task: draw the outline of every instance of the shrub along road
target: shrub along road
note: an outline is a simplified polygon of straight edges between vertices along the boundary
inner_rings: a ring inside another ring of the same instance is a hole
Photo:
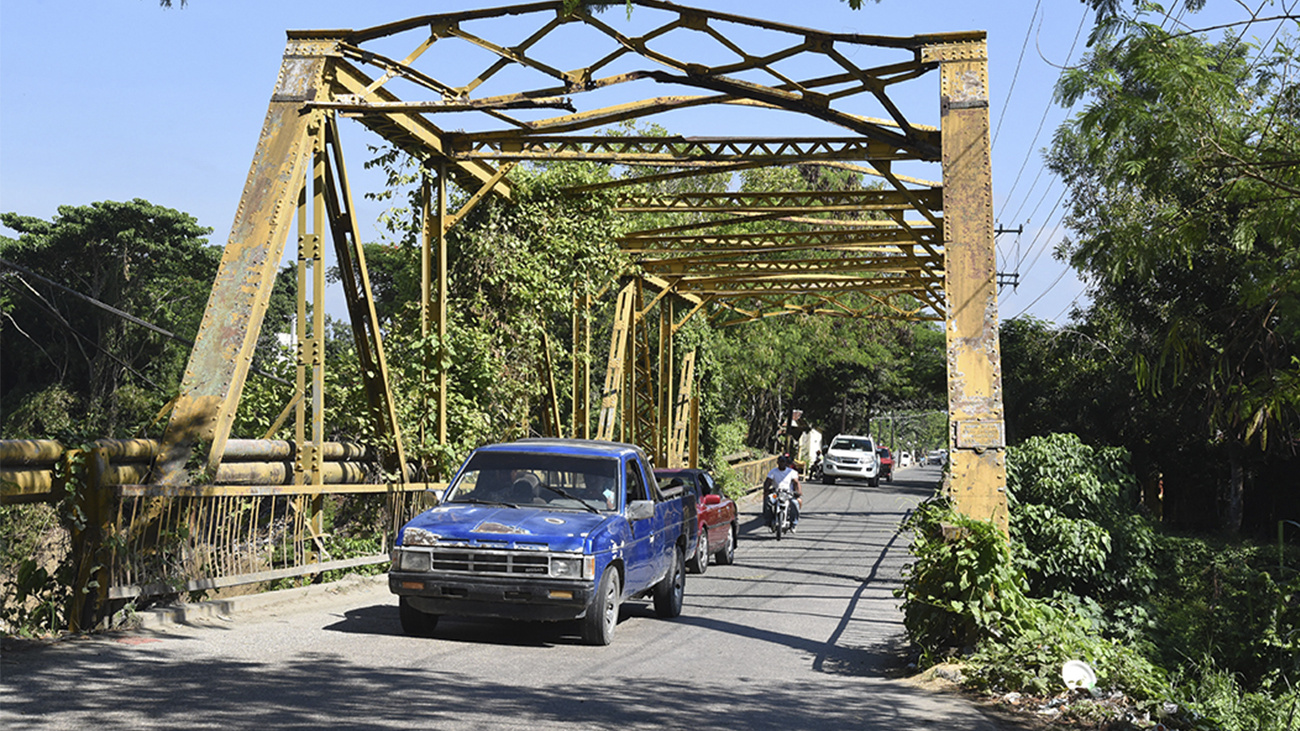
[[[434,640],[403,636],[394,599],[380,581],[356,582],[351,589],[191,622],[45,643],[8,643],[0,666],[0,726],[7,728],[162,728],[324,726],[358,728],[501,728],[879,729],[928,728],[999,729],[998,725],[961,696],[934,693],[893,678],[906,661],[902,622],[894,594],[909,540],[896,529],[910,508],[929,494],[938,477],[937,467],[902,470],[894,484],[874,488],[854,483],[806,486],[804,518],[796,534],[778,542],[762,526],[757,500],[744,500],[742,535],[734,566],[712,565],[704,576],[689,575],[685,611],[677,620],[659,620],[645,603],[627,603],[612,646],[584,647],[574,626],[443,619]]]

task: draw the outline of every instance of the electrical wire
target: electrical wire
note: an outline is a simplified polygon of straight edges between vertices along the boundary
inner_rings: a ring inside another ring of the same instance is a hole
[[[1046,251],[1059,230],[1063,222],[1063,216],[1055,225],[1041,248],[1035,253],[1034,257],[1022,273],[1026,276],[1032,271],[1037,262],[1041,257],[1042,253]],[[1063,190],[1052,210],[1047,217],[1049,221],[1068,193],[1068,190]],[[1032,250],[1043,232],[1047,230],[1046,226],[1040,228],[1034,239],[1030,244],[1029,249]]]
[[[1024,314],[1055,288],[1063,278],[1066,271],[1070,271],[1071,267],[1066,266],[1053,282],[1041,293],[1015,316],[1018,317]],[[1234,41],[1233,47],[1240,42],[1248,28],[1258,19],[1259,14],[1268,0],[1264,0],[1261,4],[1259,8],[1251,13],[1251,21],[1247,22]],[[1026,274],[1032,269],[1049,243],[1055,236],[1056,231],[1060,228],[1061,223],[1059,220],[1057,225],[1042,248],[1035,254],[1034,258],[1023,273]],[[1265,43],[1261,47],[1260,51],[1251,67],[1253,69],[1260,59],[1265,51],[1266,47],[1273,42],[1281,28],[1281,22],[1279,22],[1273,33]],[[1185,25],[1182,19],[1186,9],[1185,7],[1180,10],[1176,18],[1167,13],[1165,15],[1165,20],[1175,25]],[[1084,293],[1080,291],[1065,308],[1058,312],[1054,320],[1075,304]],[[1056,209],[1063,200],[1068,191],[1067,189],[1058,200],[1052,211],[1046,218],[1050,221]],[[1300,4],[1300,0],[1294,0],[1290,8],[1286,9],[1286,13],[1289,17],[1297,5]],[[1012,190],[1014,190],[1019,180],[1024,168],[1025,164],[1022,163],[1021,169],[1012,185]],[[1017,207],[1016,215],[1012,218],[1018,218],[1019,211],[1025,205],[1023,200],[1019,209]],[[1030,244],[1029,249],[1032,250],[1039,237],[1036,235],[1034,241]],[[1035,182],[1030,185],[1030,192],[1035,186],[1038,178],[1036,175]],[[1037,133],[1030,147],[1037,141]],[[1029,194],[1026,194],[1024,201],[1028,200]],[[1019,269],[1020,261],[1017,264],[1017,272]],[[1041,205],[1042,199],[1041,197],[1038,205]],[[1040,235],[1046,227],[1039,231]],[[1070,54],[1072,57],[1073,46]],[[1164,20],[1160,25],[1164,26]],[[1036,205],[1034,211],[1036,211],[1038,206]],[[1040,121],[1040,132],[1042,124]],[[1071,56],[1067,56],[1067,64],[1069,57]],[[1043,197],[1045,198],[1047,194],[1045,193]],[[1249,7],[1246,11],[1250,12]],[[1045,111],[1044,118],[1047,116]],[[1027,163],[1028,155],[1025,162]],[[1041,167],[1039,172],[1041,175]],[[1082,21],[1080,27],[1082,27]]]
[[[1037,212],[1045,200],[1053,191],[1053,187],[1049,184],[1032,209],[1024,220],[1028,222],[1034,221]],[[1037,235],[1028,247],[1024,254],[1017,259],[1016,268],[1018,272],[1029,253],[1033,250],[1033,246],[1037,239]],[[1051,224],[1049,215],[1047,220],[1039,230],[1040,232]],[[1051,210],[1055,211],[1055,207]]]
[[[1066,273],[1073,270],[1069,267],[1064,267],[1054,281],[1041,293],[1018,313],[1013,317],[1018,317],[1026,313],[1032,307],[1044,297],[1059,283]]]
[[[1036,4],[1027,28],[1026,33],[1011,81],[999,116],[998,123],[995,129],[991,144],[995,148],[1002,123],[1005,119],[1008,105],[1013,94],[1028,43],[1033,31],[1034,21],[1038,14],[1042,0],[1037,0]]]
[[[1047,102],[1036,131],[1030,143],[1026,154],[1009,190],[1006,195],[1008,200],[1011,199],[1028,162],[1035,152],[1035,146],[1040,136],[1047,117],[1054,103],[1050,97]],[[1083,27],[1089,15],[1086,8],[1078,26],[1065,62],[1068,64],[1073,54]],[[1041,19],[1039,29],[1041,33]]]
[[[0,265],[35,279],[47,285],[129,322],[145,328],[194,349],[194,341],[184,338],[169,331],[125,312],[99,300],[76,291],[10,261],[0,258]],[[290,382],[255,367],[250,367],[251,372],[284,385],[293,386]]]

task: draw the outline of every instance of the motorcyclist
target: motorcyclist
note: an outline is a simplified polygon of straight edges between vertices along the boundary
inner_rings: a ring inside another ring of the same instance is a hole
[[[824,449],[819,449],[815,458],[809,469],[809,479],[814,480],[821,479],[823,472],[823,467]]]
[[[791,524],[790,530],[793,532],[799,521],[802,493],[798,473],[792,466],[792,460],[788,454],[783,454],[778,457],[777,467],[768,472],[763,485],[764,501],[763,499],[765,524],[770,528],[774,528],[775,508],[775,494],[779,488],[788,486],[794,496],[789,505],[789,512]]]

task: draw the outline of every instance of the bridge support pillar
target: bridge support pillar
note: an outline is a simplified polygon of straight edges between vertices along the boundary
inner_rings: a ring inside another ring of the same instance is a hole
[[[982,40],[929,46],[923,50],[923,59],[940,63],[947,357],[950,434],[951,494],[959,511],[976,519],[992,521],[1005,532],[1008,526],[1005,456],[1005,436],[1001,382],[989,129],[987,61],[986,43]]]

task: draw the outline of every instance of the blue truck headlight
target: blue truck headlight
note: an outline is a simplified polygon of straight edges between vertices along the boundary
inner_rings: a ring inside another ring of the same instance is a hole
[[[550,564],[550,576],[554,578],[581,578],[582,562],[582,557],[552,557]]]
[[[398,568],[402,571],[426,572],[431,570],[431,556],[428,552],[422,551],[418,551],[398,550]]]

